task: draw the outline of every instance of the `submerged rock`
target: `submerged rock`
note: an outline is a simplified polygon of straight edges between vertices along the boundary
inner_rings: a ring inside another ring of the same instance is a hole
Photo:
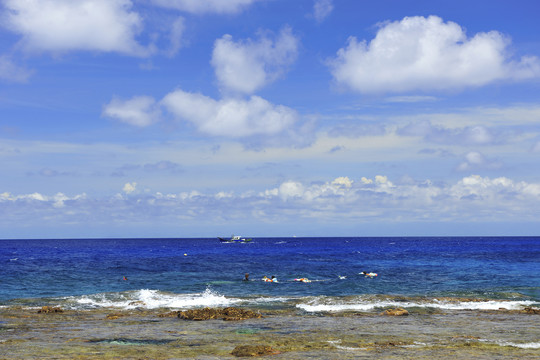
[[[41,313],[62,313],[63,311],[61,308],[57,307],[44,306],[39,310],[36,312]]]
[[[237,357],[252,357],[268,355],[272,355],[279,354],[280,352],[271,348],[270,346],[260,345],[242,345],[235,347],[231,354]]]
[[[525,313],[529,314],[533,314],[540,315],[540,308],[527,307],[522,311]]]
[[[178,316],[181,311],[171,311],[171,312],[160,314],[158,314],[158,317],[163,317],[161,318],[168,317],[178,317]]]
[[[221,319],[227,321],[232,321],[243,320],[253,318],[262,318],[261,314],[248,310],[232,307],[228,307],[223,309],[209,308],[197,309],[182,311],[178,313],[178,317],[185,320],[191,320],[198,321],[216,319]]]
[[[406,310],[401,308],[397,308],[395,309],[388,309],[381,313],[380,314],[380,315],[397,316],[404,316],[409,315],[409,312]]]
[[[126,314],[116,313],[110,313],[112,314],[107,314],[106,317],[107,320],[115,320],[119,318],[127,316]]]

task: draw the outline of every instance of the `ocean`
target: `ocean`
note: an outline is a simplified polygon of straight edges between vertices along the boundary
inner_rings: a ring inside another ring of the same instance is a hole
[[[43,306],[57,306],[67,311],[132,310],[183,310],[207,307],[243,307],[263,311],[287,311],[297,317],[334,316],[345,313],[379,314],[384,309],[400,307],[421,315],[430,313],[504,310],[513,311],[540,307],[540,237],[350,237],[292,238],[255,238],[250,243],[221,243],[217,238],[161,239],[88,239],[0,240],[0,309],[37,309]],[[540,349],[537,327],[532,338],[525,340],[494,337],[490,341],[522,344],[522,348]],[[277,278],[274,282],[261,281],[264,276]],[[371,278],[361,272],[376,273]],[[308,278],[310,282],[300,282],[299,278]],[[245,273],[249,274],[249,281],[244,281]]]

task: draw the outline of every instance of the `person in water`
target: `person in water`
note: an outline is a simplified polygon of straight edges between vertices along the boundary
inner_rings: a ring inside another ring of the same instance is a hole
[[[376,273],[371,272],[369,273],[365,271],[364,271],[361,273],[367,277],[373,278],[374,277],[378,276],[378,274]]]
[[[249,281],[249,273],[245,273],[245,279],[244,277],[243,281]]]
[[[128,279],[125,275],[123,278],[124,281],[127,281]]]

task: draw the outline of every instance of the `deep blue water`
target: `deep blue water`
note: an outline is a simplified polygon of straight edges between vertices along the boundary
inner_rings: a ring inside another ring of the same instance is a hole
[[[508,237],[344,238],[256,238],[248,244],[222,244],[216,239],[87,239],[65,240],[0,240],[0,304],[16,299],[65,297],[107,293],[119,293],[147,289],[176,294],[199,294],[209,290],[226,297],[271,297],[350,296],[370,294],[385,294],[409,296],[460,296],[510,299],[520,295],[540,303],[540,237]],[[264,275],[277,277],[280,283],[270,284],[259,281]],[[291,281],[298,276],[316,280],[308,284]],[[363,271],[377,272],[378,276],[372,279],[359,275]],[[250,273],[251,282],[243,282],[244,273]]]

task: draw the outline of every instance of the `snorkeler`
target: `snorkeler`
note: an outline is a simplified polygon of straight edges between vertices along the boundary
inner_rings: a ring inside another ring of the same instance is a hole
[[[371,277],[369,278],[377,277],[378,275],[377,273],[369,272],[369,273],[365,271],[364,270],[361,274],[365,275],[365,277]]]

